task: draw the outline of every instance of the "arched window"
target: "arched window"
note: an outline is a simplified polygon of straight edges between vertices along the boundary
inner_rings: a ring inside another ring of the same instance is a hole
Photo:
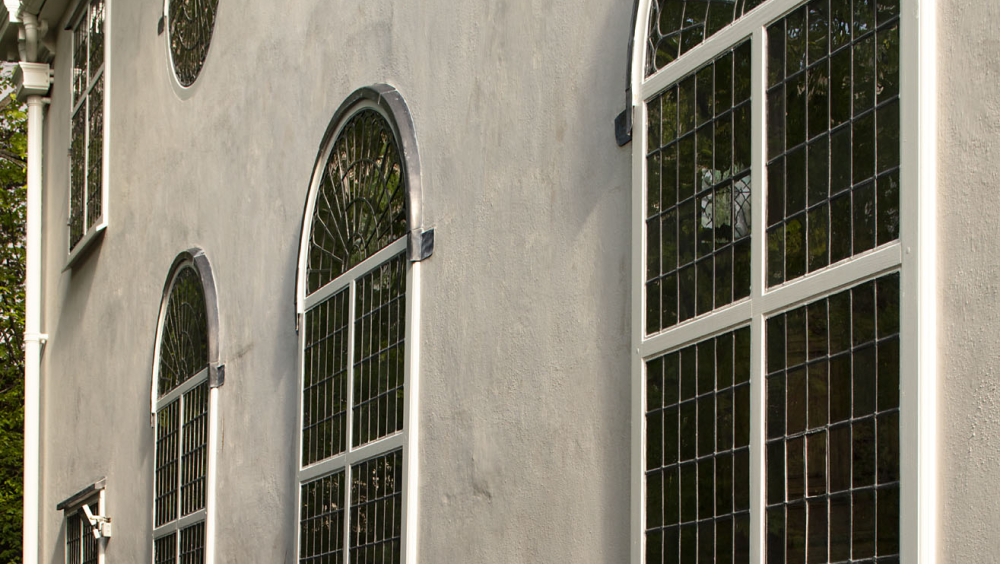
[[[214,281],[209,263],[202,250],[193,249],[179,255],[170,270],[164,290],[157,329],[152,386],[152,405],[155,445],[153,528],[155,564],[200,564],[212,562],[214,519],[214,461],[217,393],[223,379],[218,353],[218,314]]]
[[[355,91],[336,112],[320,147],[305,209],[298,269],[297,296],[301,346],[299,492],[299,562],[413,562],[412,543],[407,544],[408,510],[415,498],[416,401],[417,359],[413,350],[418,330],[419,261],[429,255],[433,236],[421,228],[419,170],[415,141],[408,112],[398,92],[384,84]]]
[[[914,388],[917,332],[901,323],[901,316],[916,316],[915,279],[917,271],[908,250],[916,245],[916,183],[901,149],[907,131],[900,112],[916,113],[915,93],[902,91],[901,29],[915,21],[916,8],[894,0],[639,0],[629,90],[634,109],[633,164],[633,461],[633,564],[671,562],[821,562],[908,558],[906,545],[916,546],[915,527],[904,528],[901,467],[907,448],[901,441],[901,421],[917,421],[916,411],[901,404],[901,390]]]
[[[167,11],[168,43],[170,58],[176,79],[182,87],[189,87],[195,82],[204,64],[212,38],[219,0],[167,0]]]

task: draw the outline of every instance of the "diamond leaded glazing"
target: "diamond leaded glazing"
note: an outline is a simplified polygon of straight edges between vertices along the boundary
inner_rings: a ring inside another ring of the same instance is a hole
[[[326,162],[319,188],[313,213],[307,272],[307,293],[313,292],[405,234],[407,227],[405,192],[398,149],[390,127],[385,118],[375,110],[363,109],[350,118],[339,135]]]
[[[190,86],[197,78],[203,66],[212,37],[219,0],[171,0],[169,4],[169,43],[172,61],[177,79],[185,87]]]

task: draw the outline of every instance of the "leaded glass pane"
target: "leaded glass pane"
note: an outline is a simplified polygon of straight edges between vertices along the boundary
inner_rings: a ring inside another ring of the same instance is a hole
[[[89,113],[88,117],[89,131],[87,146],[87,229],[96,224],[102,213],[103,167],[103,132],[104,124],[103,115],[104,93],[104,75],[101,75],[94,84],[88,98]]]
[[[384,247],[405,235],[407,227],[405,192],[398,149],[389,124],[381,114],[372,109],[363,109],[351,117],[337,138],[323,171],[312,217],[307,273],[307,293],[313,292]]]
[[[180,545],[179,564],[203,564],[205,557],[204,553],[205,543],[205,523],[202,522],[180,530]]]
[[[645,75],[649,76],[661,69],[680,56],[735,21],[766,0],[652,0],[649,17],[649,28],[647,38],[647,59]]]
[[[812,562],[855,561],[886,557],[899,558],[899,274],[893,273],[767,320],[766,351],[767,392],[766,457],[767,548],[769,561]]]
[[[70,160],[71,166],[70,177],[69,247],[72,249],[81,239],[85,233],[84,220],[85,193],[87,188],[86,183],[86,170],[87,164],[86,141],[87,128],[86,113],[86,103],[75,112],[72,121],[72,134],[70,150]]]
[[[305,344],[302,430],[302,464],[305,466],[343,452],[346,446],[348,335],[349,322],[348,318],[349,292],[346,288],[305,314]]]
[[[344,533],[344,470],[335,473],[302,485],[300,496],[300,517],[299,564],[339,564],[343,563]]]
[[[154,526],[160,526],[177,518],[178,508],[177,504],[178,488],[180,425],[180,400],[175,400],[158,411],[156,415],[156,465],[154,474],[155,484]]]
[[[207,381],[183,395],[183,442],[181,454],[181,487],[180,491],[181,509],[181,517],[205,508],[206,498],[207,451],[208,403],[209,388]]]
[[[678,562],[749,562],[750,528],[750,328],[746,327],[649,360],[646,364],[647,383],[646,400],[646,518],[647,564]]]
[[[168,302],[161,336],[159,366],[159,379],[158,388],[160,397],[205,368],[208,363],[208,333],[205,296],[199,275],[193,266],[188,265],[181,268],[175,277]]]
[[[873,0],[813,0],[768,28],[768,100],[767,285],[774,286],[899,238],[899,30],[898,3],[879,3],[877,19]]]
[[[181,85],[187,87],[194,83],[204,63],[212,37],[217,10],[218,0],[169,0],[169,43],[172,60],[176,76]]]
[[[87,70],[89,57],[88,48],[88,40],[89,22],[87,18],[83,18],[75,25],[73,33],[73,75],[72,79],[73,97],[74,105],[78,102],[86,90],[89,78]]]
[[[351,564],[380,564],[399,563],[401,558],[402,488],[402,450],[397,450],[389,454],[360,463],[351,469],[350,557]]]
[[[73,512],[66,518],[66,560],[67,564],[81,564],[82,554],[81,550],[82,542],[82,524],[80,516],[77,512]]]
[[[89,65],[89,79],[93,80],[104,64],[104,23],[105,17],[104,0],[90,0],[89,25],[88,53]]]
[[[164,537],[159,538],[154,541],[154,564],[175,564],[176,560],[177,546],[177,533],[172,533]]]
[[[405,318],[406,260],[404,254],[400,254],[370,271],[356,283],[355,308],[356,312],[354,345],[353,416],[353,446],[359,446],[403,429],[404,358]]]
[[[648,102],[647,204],[646,217],[646,333],[651,334],[748,296],[750,291],[751,178],[750,91],[750,42],[746,41],[676,83]]]

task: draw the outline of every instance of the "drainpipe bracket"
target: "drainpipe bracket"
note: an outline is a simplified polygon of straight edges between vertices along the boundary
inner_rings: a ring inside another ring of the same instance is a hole
[[[41,344],[46,344],[49,337],[48,334],[42,333],[27,333],[27,331],[24,335],[24,342],[37,342]]]
[[[37,95],[42,96],[46,96],[49,92],[52,81],[52,72],[49,64],[45,63],[41,63],[19,62],[14,72],[13,79],[16,89],[16,96],[19,100],[23,100],[28,96]]]

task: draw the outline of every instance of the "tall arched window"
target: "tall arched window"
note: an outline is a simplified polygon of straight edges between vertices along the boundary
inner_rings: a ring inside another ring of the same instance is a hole
[[[919,3],[888,0],[640,0],[637,5],[629,90],[634,113],[633,159],[633,544],[631,563],[917,561],[921,524],[915,492],[928,493],[916,470],[920,457],[934,457],[914,431],[924,414],[915,398],[933,382],[933,364],[916,362],[934,329],[919,297],[922,263],[919,207],[932,193],[918,170],[919,80],[926,80],[917,61]]]
[[[214,465],[217,394],[223,379],[222,368],[218,360],[218,314],[214,281],[209,263],[202,250],[194,249],[179,254],[169,272],[164,290],[157,330],[152,387],[152,407],[155,443],[153,529],[154,564],[203,564],[213,562],[214,533]]]
[[[383,84],[355,91],[336,112],[320,147],[305,209],[298,268],[297,297],[301,346],[299,492],[298,562],[414,562],[415,554],[412,531],[416,476],[416,405],[419,263],[431,253],[432,233],[421,228],[419,166],[410,116],[398,92]]]

